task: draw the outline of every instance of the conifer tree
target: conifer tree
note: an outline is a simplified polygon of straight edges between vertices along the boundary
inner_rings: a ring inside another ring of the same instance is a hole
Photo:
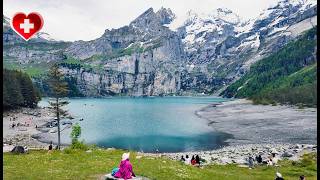
[[[58,149],[60,149],[60,143],[61,145],[60,136],[60,132],[61,134],[60,127],[60,119],[66,117],[68,113],[66,110],[62,109],[62,107],[70,103],[67,100],[63,99],[67,96],[68,92],[67,84],[64,80],[64,79],[63,75],[59,69],[59,68],[58,64],[55,64],[50,68],[49,73],[49,83],[51,91],[51,95],[52,97],[49,101],[49,103],[56,115],[57,122],[58,128]]]

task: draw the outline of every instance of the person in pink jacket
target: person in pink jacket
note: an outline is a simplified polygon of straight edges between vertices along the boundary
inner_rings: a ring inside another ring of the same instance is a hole
[[[122,178],[126,180],[127,179],[132,179],[130,178],[135,177],[135,175],[133,171],[132,166],[129,160],[130,153],[124,153],[122,156],[122,161],[120,162],[119,169],[115,174],[114,177],[118,178]]]

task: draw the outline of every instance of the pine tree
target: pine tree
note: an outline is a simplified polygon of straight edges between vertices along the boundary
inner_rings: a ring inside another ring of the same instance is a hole
[[[49,74],[49,82],[48,82],[50,86],[52,99],[49,100],[49,103],[56,115],[57,122],[58,128],[58,149],[60,149],[60,119],[67,116],[67,111],[62,109],[62,107],[68,104],[69,104],[69,102],[63,98],[67,96],[68,92],[67,83],[64,81],[63,74],[60,72],[58,64],[54,64],[50,69]]]

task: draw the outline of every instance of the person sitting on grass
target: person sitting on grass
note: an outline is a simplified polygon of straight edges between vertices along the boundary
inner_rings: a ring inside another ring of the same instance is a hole
[[[187,165],[191,164],[191,160],[188,155],[186,155],[185,164]]]
[[[253,158],[252,156],[249,156],[248,165],[249,163],[249,169],[252,169],[254,167],[254,163]]]
[[[262,158],[260,154],[257,156],[256,155],[256,160],[258,164],[261,164],[262,162]]]
[[[183,155],[182,154],[180,161],[185,162],[185,159]]]
[[[195,166],[200,167],[200,159],[199,155],[196,155],[195,160],[196,161]]]
[[[277,171],[275,180],[284,180],[284,179],[281,174],[281,173],[278,172]]]
[[[193,155],[191,159],[191,164],[194,165],[196,164],[196,161],[194,155]]]
[[[277,166],[277,165],[279,158],[275,156],[277,155],[274,153],[272,155],[272,164],[273,166]]]
[[[122,155],[122,159],[119,166],[119,170],[115,173],[114,177],[119,178],[127,179],[131,179],[131,178],[136,176],[133,171],[132,165],[131,164],[129,160],[130,153],[125,153]]]
[[[49,146],[48,149],[48,153],[51,153],[52,151],[53,146],[52,145],[52,141],[51,141]]]

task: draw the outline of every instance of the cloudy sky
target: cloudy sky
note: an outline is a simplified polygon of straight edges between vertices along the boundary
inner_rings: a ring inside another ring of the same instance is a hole
[[[75,40],[91,40],[100,37],[106,29],[118,28],[128,24],[139,15],[152,6],[156,11],[162,7],[170,8],[176,14],[177,18],[176,23],[181,24],[186,17],[187,10],[192,10],[198,13],[208,13],[214,9],[219,8],[228,8],[230,9],[244,19],[255,18],[264,9],[278,1],[279,0],[89,0],[27,0],[3,0],[4,15],[10,18],[18,11],[27,13],[34,12],[38,12],[44,17],[44,25],[42,31],[48,33],[54,38],[60,40],[74,41]]]

